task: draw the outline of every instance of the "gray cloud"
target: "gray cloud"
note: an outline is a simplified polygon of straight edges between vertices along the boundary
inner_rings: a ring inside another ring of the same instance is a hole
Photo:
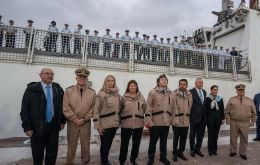
[[[137,30],[142,33],[153,34],[157,34],[161,37],[171,37],[174,35],[182,35],[186,30],[188,35],[191,35],[194,30],[203,26],[212,26],[216,21],[216,16],[212,15],[210,11],[220,11],[221,7],[221,0],[126,0],[128,1],[120,0],[43,0],[45,1],[39,0],[1,0],[0,11],[4,22],[7,23],[9,19],[14,19],[16,25],[25,26],[28,18],[33,19],[35,23],[34,26],[39,28],[46,29],[51,20],[56,20],[58,28],[61,29],[64,23],[69,23],[71,29],[74,29],[78,23],[82,24],[84,29],[99,30],[102,35],[106,27],[111,28],[112,33],[118,32],[123,33],[125,29],[129,29],[133,36],[133,31]],[[240,0],[235,0],[237,6]]]

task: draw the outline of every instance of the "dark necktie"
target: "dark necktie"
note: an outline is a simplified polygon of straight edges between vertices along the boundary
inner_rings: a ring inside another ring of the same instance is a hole
[[[82,87],[80,90],[81,96],[82,99],[83,90]]]

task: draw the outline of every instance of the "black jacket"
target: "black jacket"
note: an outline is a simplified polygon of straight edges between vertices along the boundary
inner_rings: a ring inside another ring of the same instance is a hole
[[[193,123],[200,123],[202,121],[206,122],[207,120],[206,107],[205,109],[206,105],[206,91],[202,89],[204,97],[204,101],[202,104],[197,91],[196,88],[192,88],[190,91],[192,94],[193,99],[193,103],[191,108],[190,117],[190,122]]]
[[[24,93],[22,101],[22,105],[20,114],[22,122],[22,126],[24,130],[24,132],[31,130],[33,130],[33,136],[36,137],[40,137],[44,136],[44,131],[46,124],[46,107],[47,101],[42,87],[41,82],[35,82],[27,85],[27,88]],[[56,130],[59,131],[60,129],[61,124],[65,124],[66,123],[66,119],[63,114],[62,108],[63,96],[64,93],[62,88],[61,88],[59,84],[53,82],[52,85],[53,91],[53,95],[54,117],[54,121]]]
[[[215,107],[212,110],[210,106],[212,101],[211,98],[207,97],[206,99],[206,103],[207,119],[207,124],[210,125],[220,125],[222,124],[222,120],[224,120],[224,103],[222,98],[221,100],[217,102],[219,109],[218,111]]]

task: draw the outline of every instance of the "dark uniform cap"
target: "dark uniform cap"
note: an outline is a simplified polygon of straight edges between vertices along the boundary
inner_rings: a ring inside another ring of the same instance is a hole
[[[137,32],[136,30],[135,34],[139,34],[138,30]]]
[[[148,36],[145,34],[143,34],[143,36]]]
[[[108,29],[107,27],[106,31],[110,31],[109,27]]]
[[[55,21],[51,21],[51,24],[55,24],[56,26],[56,22]]]
[[[33,23],[33,21],[29,19],[29,20],[26,21],[29,23]]]
[[[15,22],[13,20],[9,20],[9,22]]]
[[[88,28],[87,30],[86,28],[85,32],[89,32]]]
[[[0,18],[2,18],[2,15],[0,15]]]
[[[170,40],[170,38],[167,38],[167,40]]]
[[[160,40],[164,40],[164,38],[160,38]]]
[[[75,70],[75,74],[78,76],[84,76],[88,77],[90,73],[88,69],[87,71],[87,68],[83,67],[81,67]]]
[[[246,85],[242,84],[239,84],[235,86],[235,89],[240,90],[245,90]]]
[[[125,32],[129,32],[128,28],[126,31],[125,29]]]
[[[174,36],[174,38],[179,38],[176,36]]]
[[[69,26],[67,23],[63,25],[68,26]]]
[[[153,35],[153,37],[157,37],[157,35]]]
[[[98,33],[98,31],[96,30],[94,30],[94,33]]]

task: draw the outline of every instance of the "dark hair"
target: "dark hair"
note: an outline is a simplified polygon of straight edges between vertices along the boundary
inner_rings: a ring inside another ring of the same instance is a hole
[[[127,85],[126,92],[124,93],[129,93],[130,92],[129,87],[131,84],[135,84],[137,86],[136,93],[140,92],[139,91],[138,85],[136,81],[134,80],[130,80]]]
[[[165,78],[167,81],[168,83],[168,79],[165,74],[161,74],[157,79],[157,86],[159,86],[160,79]]]
[[[188,83],[187,79],[180,79],[179,81],[179,85],[181,81],[182,83],[182,81],[186,83],[187,86],[188,84]]]
[[[219,87],[217,85],[213,85],[210,87],[210,91],[211,90],[216,87],[217,88]]]

